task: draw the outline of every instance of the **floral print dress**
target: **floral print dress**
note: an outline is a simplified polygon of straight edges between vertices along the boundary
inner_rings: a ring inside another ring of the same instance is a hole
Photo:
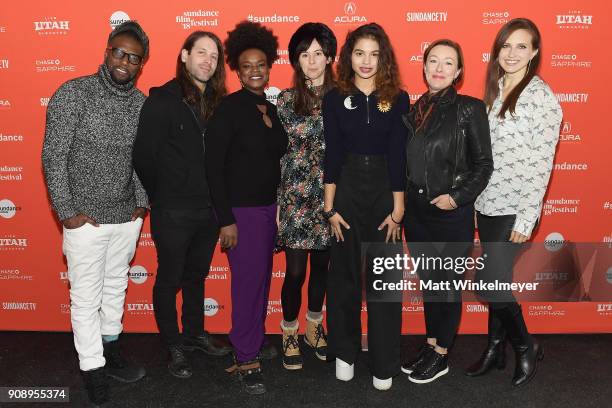
[[[293,107],[294,95],[294,89],[282,90],[277,99],[277,109],[280,120],[288,134],[289,142],[287,152],[281,160],[281,180],[278,192],[279,218],[278,246],[296,249],[326,249],[330,244],[329,224],[322,214],[324,202],[323,169],[323,162],[325,147],[323,132],[323,121],[320,110],[309,116],[303,116],[296,114]]]

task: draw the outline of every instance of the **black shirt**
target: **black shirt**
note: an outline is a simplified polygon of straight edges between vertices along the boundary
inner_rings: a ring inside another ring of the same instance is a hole
[[[276,202],[277,190],[280,180],[280,159],[286,152],[288,140],[284,129],[277,115],[276,107],[265,99],[264,95],[257,95],[244,88],[224,98],[209,121],[206,133],[206,168],[214,208],[221,226],[226,226],[235,223],[231,207],[242,207],[265,206]],[[266,105],[268,114],[272,122],[272,128],[268,128],[257,105]]]
[[[402,90],[390,107],[380,105],[375,92],[367,96],[356,88],[350,95],[344,95],[338,89],[333,89],[325,95],[323,102],[324,133],[326,146],[326,150],[324,162],[324,182],[328,184],[336,182],[340,174],[346,152],[363,155],[385,155],[387,159],[389,178],[392,191],[405,191],[406,141],[407,131],[401,120],[401,114],[409,112],[409,96]]]
[[[425,170],[424,141],[425,135],[422,129],[421,129],[408,141],[407,150],[407,161],[409,178],[410,182],[420,187],[425,186],[426,183],[425,178]]]

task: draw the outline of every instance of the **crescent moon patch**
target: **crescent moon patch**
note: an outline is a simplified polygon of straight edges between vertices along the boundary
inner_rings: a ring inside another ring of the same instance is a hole
[[[344,100],[344,107],[349,110],[352,110],[357,108],[357,107],[352,105],[352,103],[351,96],[347,96]]]

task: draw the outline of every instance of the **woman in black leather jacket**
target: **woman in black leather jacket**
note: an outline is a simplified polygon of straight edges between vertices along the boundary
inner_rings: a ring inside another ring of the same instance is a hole
[[[484,103],[479,99],[457,94],[454,85],[462,79],[463,59],[460,45],[450,40],[443,39],[431,43],[424,54],[424,77],[429,90],[416,103],[404,120],[409,130],[407,146],[407,185],[405,198],[406,214],[404,221],[406,239],[412,257],[428,256],[445,258],[450,257],[455,258],[468,256],[474,237],[474,201],[487,184],[493,169],[489,127]],[[439,290],[423,290],[423,294],[427,341],[414,360],[402,365],[402,371],[409,374],[410,381],[417,383],[427,383],[433,381],[448,372],[447,354],[457,330],[461,315],[461,291],[454,290],[453,281],[461,278],[462,268],[449,268],[445,262],[444,267],[420,268],[419,275],[422,282],[449,282],[450,287],[443,287]],[[446,242],[442,252],[435,249],[431,242]]]

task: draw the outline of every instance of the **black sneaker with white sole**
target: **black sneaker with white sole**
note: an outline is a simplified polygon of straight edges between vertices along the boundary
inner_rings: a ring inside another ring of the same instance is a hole
[[[448,355],[443,355],[434,351],[434,352],[428,354],[427,358],[408,376],[409,380],[414,383],[421,384],[432,382],[449,372],[448,359]]]
[[[413,360],[406,363],[402,364],[401,371],[407,374],[410,374],[415,371],[418,367],[420,365],[425,361],[430,353],[434,352],[434,347],[428,343],[422,346],[417,355]]]

